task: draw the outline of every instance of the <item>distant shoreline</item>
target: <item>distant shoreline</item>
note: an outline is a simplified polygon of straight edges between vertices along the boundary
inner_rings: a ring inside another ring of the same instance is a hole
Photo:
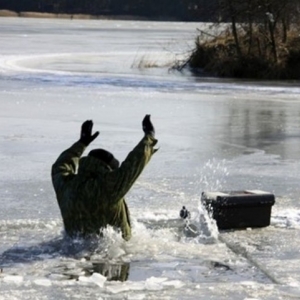
[[[180,21],[175,19],[169,18],[148,18],[139,16],[129,15],[99,15],[77,14],[54,13],[32,12],[18,12],[7,10],[0,10],[0,17],[13,17],[34,18],[65,19],[94,20],[134,20],[139,21],[137,20],[144,21],[175,21],[173,22]]]

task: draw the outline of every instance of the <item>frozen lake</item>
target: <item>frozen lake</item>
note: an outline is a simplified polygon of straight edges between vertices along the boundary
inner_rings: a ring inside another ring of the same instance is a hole
[[[0,207],[0,299],[245,299],[300,299],[300,253],[299,249],[300,227],[300,96],[299,83],[242,81],[192,77],[187,71],[183,74],[168,71],[174,61],[182,59],[192,49],[198,28],[205,29],[207,25],[195,23],[118,21],[100,21],[0,18],[1,49],[0,54],[0,163]],[[94,129],[101,132],[99,137],[89,148],[106,148],[122,161],[142,136],[141,122],[145,114],[151,114],[160,148],[126,198],[133,220],[133,238],[125,243],[118,234],[108,229],[104,239],[90,243],[63,239],[62,223],[50,176],[51,165],[60,153],[78,139],[82,122],[88,119],[94,120]],[[215,223],[208,219],[200,204],[201,191],[238,190],[244,189],[268,191],[276,195],[276,203],[272,210],[271,226],[259,229],[224,232],[218,232]],[[185,237],[180,230],[179,209],[186,205],[202,233],[196,238]]]

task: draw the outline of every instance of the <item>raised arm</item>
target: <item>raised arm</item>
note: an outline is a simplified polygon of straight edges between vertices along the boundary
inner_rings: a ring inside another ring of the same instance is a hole
[[[142,139],[136,146],[128,155],[120,167],[112,172],[107,173],[106,182],[106,191],[108,198],[114,203],[122,199],[130,189],[139,176],[142,172],[145,167],[150,160],[153,154],[158,150],[153,148],[157,144],[157,140],[154,138],[155,132],[154,128],[150,120],[150,115],[146,115],[142,123],[145,135]]]
[[[92,131],[93,123],[91,120],[86,120],[82,125],[81,130],[80,137],[79,141],[75,143],[69,148],[63,152],[61,154],[53,165],[52,168],[51,174],[53,185],[56,190],[60,188],[60,184],[63,184],[66,179],[70,176],[75,174],[78,164],[79,160],[85,149],[99,134],[98,131],[92,135]]]

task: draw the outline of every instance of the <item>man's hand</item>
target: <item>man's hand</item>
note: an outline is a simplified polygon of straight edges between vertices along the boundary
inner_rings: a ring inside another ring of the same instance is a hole
[[[99,131],[95,132],[92,136],[93,121],[91,120],[86,120],[82,125],[81,129],[80,142],[87,146],[96,139],[99,134]]]
[[[143,120],[142,123],[143,130],[145,134],[151,134],[154,138],[155,132],[155,130],[153,125],[150,119],[150,115],[146,115]]]

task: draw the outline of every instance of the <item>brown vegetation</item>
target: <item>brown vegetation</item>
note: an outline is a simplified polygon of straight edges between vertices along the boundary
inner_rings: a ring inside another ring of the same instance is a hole
[[[194,50],[186,63],[193,69],[200,69],[215,76],[226,77],[267,79],[300,79],[300,28],[298,16],[298,12],[300,9],[300,2],[293,0],[220,0],[221,5],[219,13],[220,19],[224,19],[228,20],[228,27],[217,36],[209,36],[202,31],[196,40],[196,45]],[[216,23],[215,26],[224,26],[224,24]]]
[[[0,10],[0,17],[18,17],[19,15],[17,12],[8,10]]]
[[[251,47],[251,53],[249,50],[249,38],[247,34],[239,34],[240,53],[238,54],[234,38],[231,33],[227,31],[221,35],[209,41],[202,42],[200,37],[197,38],[195,49],[189,59],[189,66],[193,69],[200,69],[209,74],[222,77],[250,78],[263,79],[300,79],[300,38],[298,34],[294,33],[288,33],[286,42],[284,43],[276,36],[276,62],[273,53],[268,41],[263,39],[257,30],[253,35],[255,41]]]
[[[53,18],[78,19],[93,19],[97,18],[95,16],[80,14],[73,14],[75,15],[69,14],[61,14],[37,12],[32,12],[28,11],[24,12],[18,12],[7,10],[0,10],[0,17],[16,17],[35,18]]]
[[[112,20],[116,19],[121,20],[143,20],[143,18],[126,15],[119,16],[109,15],[98,15],[80,14],[76,14],[56,13],[34,12],[27,11],[21,12],[16,12],[8,10],[0,10],[0,17],[14,17],[35,18],[48,18],[55,19],[53,18],[64,19],[80,19],[84,20],[101,19]]]

